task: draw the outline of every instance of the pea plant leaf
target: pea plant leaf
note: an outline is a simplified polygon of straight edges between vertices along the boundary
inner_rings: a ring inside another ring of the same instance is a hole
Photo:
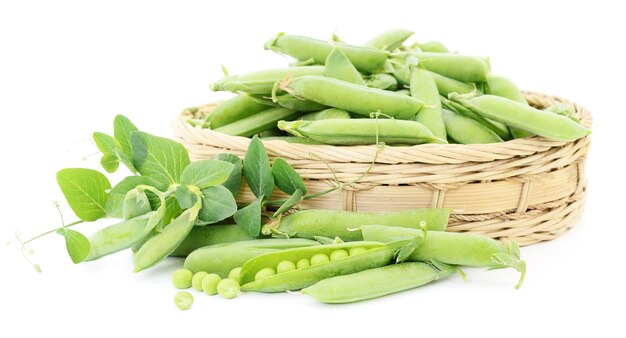
[[[293,195],[298,189],[304,194],[308,193],[306,187],[301,177],[293,168],[288,162],[281,158],[276,158],[273,163],[272,168],[272,174],[275,182],[279,189],[288,194]]]
[[[106,177],[101,173],[95,170],[80,168],[68,168],[60,170],[57,174],[57,181],[68,203],[76,215],[83,221],[92,222],[106,215],[106,206],[109,195],[107,191],[111,189],[111,185]]]
[[[119,159],[117,155],[116,150],[119,146],[119,144],[113,137],[103,133],[99,132],[95,132],[93,135],[93,139],[97,147],[102,153],[103,155],[100,162],[102,166],[107,172],[112,173],[116,171],[119,166]]]
[[[131,134],[139,129],[126,117],[122,115],[117,115],[114,120],[114,137],[117,143],[117,147],[115,148],[115,152],[121,162],[133,173],[138,173],[133,163],[131,139]]]
[[[203,197],[202,202],[202,208],[199,213],[199,219],[206,224],[214,223],[225,219],[233,215],[237,210],[237,205],[234,197],[231,192],[226,187],[218,185],[219,186],[210,187],[202,190]]]
[[[170,185],[179,182],[183,170],[189,165],[190,161],[186,150],[183,145],[175,141],[165,138],[154,136],[144,132],[135,131],[131,133],[130,139],[132,150],[132,157],[134,166],[141,175],[151,177],[161,184]]]
[[[281,214],[288,211],[290,209],[295,205],[302,201],[303,196],[304,194],[303,193],[300,189],[296,189],[294,193],[285,201],[273,215],[273,217],[277,217]]]
[[[186,186],[178,186],[176,190],[176,199],[181,209],[187,209],[192,207],[197,202],[197,198],[199,198]]]
[[[170,196],[164,201],[166,202],[164,214],[161,220],[157,226],[157,231],[161,232],[160,231],[166,226],[174,219],[178,217],[183,213],[183,209],[181,209],[177,200],[175,196]]]
[[[249,187],[257,198],[261,196],[270,197],[274,189],[274,179],[271,172],[268,154],[261,140],[255,135],[252,139],[248,147],[244,158],[243,169],[244,175]]]
[[[145,185],[152,186],[160,190],[164,190],[166,188],[155,180],[146,176],[128,176],[121,181],[111,189],[106,205],[106,216],[109,218],[122,218],[122,208],[124,199],[128,191],[132,190],[139,185]],[[147,193],[151,201],[151,205],[155,211],[158,206],[158,197]],[[157,201],[154,201],[155,197]]]
[[[62,228],[56,231],[65,237],[66,247],[68,253],[73,263],[77,264],[81,262],[88,256],[90,249],[90,243],[88,239],[83,235],[79,232],[68,229]]]
[[[190,163],[184,170],[180,178],[180,183],[186,185],[193,185],[201,189],[222,184],[229,178],[233,168],[233,164],[229,162],[218,160],[214,160],[202,160]]]
[[[263,203],[264,196],[262,195],[247,206],[237,211],[234,215],[234,219],[236,224],[237,224],[245,231],[251,236],[255,237],[259,235],[261,228],[261,215]]]
[[[104,170],[108,172],[109,173],[114,173],[119,167],[119,160],[118,156],[114,153],[104,153],[102,157],[100,163]]]
[[[215,155],[214,159],[229,162],[233,164],[232,170],[229,176],[226,181],[221,184],[228,189],[232,193],[233,197],[237,195],[240,189],[242,180],[242,161],[238,156],[231,154],[225,153]]]

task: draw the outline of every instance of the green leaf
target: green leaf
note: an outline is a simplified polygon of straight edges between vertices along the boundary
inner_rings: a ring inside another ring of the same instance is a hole
[[[119,167],[119,162],[120,164],[118,157],[115,153],[105,153],[102,157],[100,163],[103,168],[104,169],[109,173],[114,173]]]
[[[229,178],[233,168],[233,164],[225,161],[215,160],[202,160],[193,162],[185,168],[180,178],[180,183],[186,185],[193,185],[201,189],[222,184]]]
[[[98,149],[104,154],[115,154],[116,149],[119,147],[119,143],[111,136],[104,133],[98,132],[94,132],[92,137]]]
[[[122,115],[117,115],[114,120],[114,137],[117,142],[117,146],[115,152],[121,162],[133,173],[138,173],[133,163],[131,139],[131,134],[136,131],[138,131],[138,129],[129,119]]]
[[[295,191],[299,189],[304,194],[308,193],[306,187],[300,175],[295,171],[291,165],[281,158],[276,158],[273,163],[272,168],[272,174],[275,182],[278,187],[284,192],[291,195],[295,193]]]
[[[237,211],[234,215],[235,223],[239,225],[243,230],[251,236],[255,237],[259,235],[261,227],[261,221],[262,203],[265,196],[261,196],[247,206]]]
[[[68,253],[73,263],[77,264],[81,262],[86,258],[89,253],[90,249],[90,242],[85,236],[78,232],[73,230],[67,229],[60,229],[57,232],[65,237],[66,247]]]
[[[141,175],[153,178],[162,184],[171,185],[180,181],[180,177],[184,169],[189,165],[190,161],[186,150],[183,145],[175,141],[165,138],[155,136],[142,132],[133,132],[131,135],[132,153],[133,163],[135,167]]]
[[[178,202],[175,196],[169,196],[166,200],[165,213],[160,222],[157,226],[157,230],[160,231],[162,230],[164,226],[168,225],[171,221],[171,220],[176,218],[181,215],[183,211],[180,207]]]
[[[214,186],[202,190],[203,195],[202,204],[202,208],[199,213],[199,219],[204,222],[209,223],[214,223],[225,219],[233,215],[237,210],[237,205],[234,197],[230,191],[224,186]]]
[[[244,160],[243,169],[244,175],[250,188],[256,197],[264,196],[268,198],[270,197],[274,189],[274,179],[271,172],[268,155],[262,141],[256,136],[254,136],[251,141],[246,152]]]
[[[233,164],[233,168],[228,178],[222,185],[227,188],[231,192],[233,196],[237,195],[240,189],[242,180],[242,161],[238,156],[231,154],[225,153],[215,155],[214,159],[229,162]]]
[[[300,189],[296,189],[294,193],[286,200],[274,214],[273,217],[279,217],[277,216],[283,213],[286,212],[301,201],[303,197],[303,193]]]
[[[106,215],[106,205],[109,195],[107,191],[112,188],[107,178],[101,173],[95,170],[80,168],[69,168],[60,170],[57,174],[57,181],[68,203],[74,212],[81,220],[89,222],[94,221]]]
[[[144,176],[128,176],[118,183],[111,191],[106,206],[106,214],[108,218],[122,218],[122,210],[123,202],[127,192],[135,188],[139,185],[145,185],[152,186],[160,190],[164,190],[166,188],[150,177]],[[148,191],[147,194],[151,200],[151,205],[154,211],[158,206],[158,197]],[[153,204],[155,197],[157,202]]]
[[[191,208],[197,201],[197,196],[186,186],[178,186],[176,190],[176,200],[177,200],[180,207],[180,208],[185,209]]]

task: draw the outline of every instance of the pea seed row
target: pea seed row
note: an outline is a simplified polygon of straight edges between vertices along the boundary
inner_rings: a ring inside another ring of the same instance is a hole
[[[347,145],[372,144],[378,140],[391,145],[416,145],[424,143],[491,143],[538,135],[555,140],[572,140],[587,136],[590,132],[577,121],[549,110],[543,111],[530,106],[522,93],[510,79],[492,73],[488,60],[481,57],[452,53],[443,43],[436,41],[405,43],[414,33],[408,30],[395,29],[377,35],[361,46],[338,41],[329,42],[306,37],[281,33],[266,42],[264,49],[291,56],[297,60],[296,65],[257,71],[236,75],[228,75],[212,84],[212,90],[233,92],[239,95],[220,104],[207,116],[197,116],[189,121],[192,125],[231,135],[250,137],[256,134],[286,141],[313,144]],[[393,123],[379,121],[387,118],[402,120]],[[373,120],[370,115],[377,112],[381,113]],[[339,110],[331,113],[327,109]],[[306,141],[302,142],[290,135]]]

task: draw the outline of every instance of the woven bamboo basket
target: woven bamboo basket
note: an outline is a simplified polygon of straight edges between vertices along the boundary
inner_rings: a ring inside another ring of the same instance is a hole
[[[429,207],[448,207],[453,209],[448,230],[483,234],[498,239],[513,239],[523,246],[556,238],[574,225],[582,213],[586,193],[585,160],[590,144],[589,136],[572,142],[554,141],[535,136],[501,143],[468,145],[446,144],[430,144],[400,147],[307,145],[275,140],[264,141],[270,158],[281,157],[288,161],[305,180],[310,194],[341,185],[341,189],[319,197],[303,201],[301,207],[307,209],[335,209],[359,211],[393,211]],[[231,136],[192,126],[185,121],[193,116],[185,112],[173,124],[178,138],[187,148],[192,159],[207,159],[218,153],[229,152],[243,156],[251,139],[243,137]],[[559,97],[530,92],[524,92],[531,106],[543,108],[559,102],[571,104],[584,127],[591,128],[591,116],[584,107]],[[243,203],[251,201],[255,198],[246,186],[236,198]],[[195,117],[200,117],[209,113],[216,104],[209,104],[200,108]],[[280,199],[288,196],[277,192],[272,198]],[[363,175],[370,166],[376,155],[376,161],[367,174]],[[357,180],[355,184],[345,184]]]

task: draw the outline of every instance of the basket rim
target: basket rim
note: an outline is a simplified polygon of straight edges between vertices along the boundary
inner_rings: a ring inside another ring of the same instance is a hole
[[[506,159],[518,156],[527,156],[553,148],[580,142],[588,142],[589,136],[571,141],[561,141],[551,140],[538,136],[534,136],[527,138],[514,139],[509,141],[487,144],[425,144],[409,146],[401,146],[385,145],[383,150],[376,159],[376,163],[414,163],[445,164],[469,162],[482,162]],[[281,140],[262,140],[270,156],[274,157],[278,156],[293,159],[311,159],[311,153],[320,159],[336,162],[354,162],[367,163],[371,162],[378,149],[377,145],[338,146],[330,145],[315,145],[296,143],[291,143]],[[246,137],[228,135],[199,127],[195,127],[186,122],[191,117],[188,111],[183,111],[174,122],[173,126],[178,138],[189,147],[207,145],[239,153],[244,153],[251,139]],[[546,107],[555,103],[567,103],[574,107],[576,116],[580,119],[582,125],[591,130],[592,118],[588,110],[584,107],[572,101],[558,96],[529,91],[522,91],[531,106]],[[214,102],[202,106],[205,110],[209,110],[219,102]]]

